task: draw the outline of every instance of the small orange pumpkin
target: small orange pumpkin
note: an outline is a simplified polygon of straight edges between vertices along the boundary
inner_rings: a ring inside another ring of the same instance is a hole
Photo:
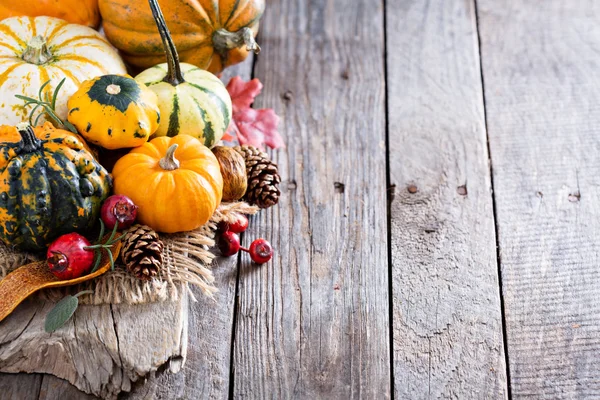
[[[160,232],[171,233],[193,230],[205,224],[214,213],[222,198],[223,180],[220,170],[220,165],[213,153],[196,138],[181,134],[174,137],[158,137],[133,150],[118,161],[113,169],[114,187],[115,194],[127,195],[138,207],[138,221]]]

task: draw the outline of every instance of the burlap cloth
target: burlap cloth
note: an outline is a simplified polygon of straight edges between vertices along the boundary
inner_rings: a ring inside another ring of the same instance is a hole
[[[193,284],[201,288],[204,293],[210,296],[217,290],[213,285],[214,277],[209,268],[215,256],[209,249],[215,244],[214,237],[217,225],[221,221],[234,222],[239,214],[255,214],[259,209],[242,202],[222,203],[208,223],[197,230],[171,235],[161,234],[160,238],[165,244],[163,268],[157,277],[149,281],[142,281],[131,275],[118,260],[114,269],[93,280],[74,286],[63,288],[42,290],[36,294],[45,299],[56,301],[69,293],[76,293],[83,290],[91,290],[95,293],[79,297],[82,304],[137,304],[170,300],[175,301],[187,290],[191,295],[188,284]],[[0,279],[4,278],[11,271],[27,263],[38,260],[39,256],[11,249],[0,242]]]

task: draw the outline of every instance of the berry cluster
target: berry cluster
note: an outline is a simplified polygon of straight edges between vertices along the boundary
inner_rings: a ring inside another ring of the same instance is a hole
[[[225,223],[223,222],[219,224],[219,229],[222,233],[218,245],[222,255],[227,257],[235,255],[241,250],[249,253],[252,260],[257,264],[263,264],[271,260],[273,256],[273,249],[270,243],[266,240],[261,238],[253,241],[248,249],[240,246],[240,242],[239,233],[244,232],[248,226],[248,219],[242,215],[233,223]]]

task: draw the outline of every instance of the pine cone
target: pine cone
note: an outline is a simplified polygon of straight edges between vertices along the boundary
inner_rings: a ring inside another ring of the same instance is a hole
[[[244,145],[233,148],[244,157],[246,165],[246,170],[248,178],[248,185],[244,200],[261,208],[267,208],[278,203],[280,192],[278,186],[281,180],[278,172],[277,165],[271,161],[266,153],[253,146]]]
[[[129,271],[139,279],[148,280],[156,276],[162,266],[163,260],[163,250],[164,246],[157,233],[152,229],[146,225],[136,224],[129,229],[124,238],[121,253],[122,259]]]

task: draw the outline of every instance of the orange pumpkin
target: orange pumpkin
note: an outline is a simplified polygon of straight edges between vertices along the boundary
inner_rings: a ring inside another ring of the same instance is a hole
[[[59,18],[75,24],[86,25],[93,28],[99,27],[100,21],[100,16],[98,4],[98,0],[0,0],[0,20],[15,16],[29,16],[33,17],[40,16],[46,16]]]
[[[158,137],[133,150],[118,161],[113,169],[114,193],[128,196],[138,207],[138,221],[160,232],[171,233],[193,230],[205,224],[214,213],[222,198],[223,180],[220,170],[220,165],[213,153],[196,138],[188,135],[181,134],[174,137]]]
[[[228,66],[243,61],[251,51],[258,52],[260,49],[254,40],[258,30],[258,22],[264,10],[265,4],[264,0],[163,0],[160,6],[182,62],[189,63],[217,74]],[[103,26],[106,36],[113,45],[122,51],[124,59],[136,67],[147,68],[165,62],[164,48],[147,0],[98,0],[103,20]]]

